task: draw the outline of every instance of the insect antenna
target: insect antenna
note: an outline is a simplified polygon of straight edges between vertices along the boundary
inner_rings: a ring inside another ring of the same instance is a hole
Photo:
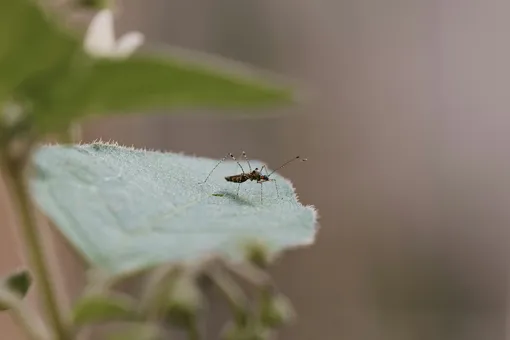
[[[210,176],[214,171],[222,162],[226,160],[226,157],[223,157],[213,168],[207,176],[205,180],[202,182],[200,183],[202,184],[206,183],[206,182]]]
[[[231,152],[229,154],[221,159],[213,168],[207,176],[205,180],[202,182],[200,183],[202,184],[206,183],[206,182],[211,175],[217,167],[229,157],[233,159],[238,165],[241,169],[244,174],[244,170],[241,165],[236,159]]]
[[[268,177],[270,176],[277,171],[281,169],[290,163],[294,161],[299,160],[303,162],[308,160],[306,158],[302,158],[299,156],[297,156],[292,159],[284,163],[279,167],[274,170],[269,174],[267,175]]]

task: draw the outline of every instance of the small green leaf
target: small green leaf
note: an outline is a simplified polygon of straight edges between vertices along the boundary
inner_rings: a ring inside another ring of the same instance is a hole
[[[108,340],[157,340],[161,339],[161,332],[156,325],[148,324],[135,324],[133,325],[129,325],[123,326],[121,330],[112,331],[107,334],[106,338]]]
[[[252,240],[246,243],[245,248],[246,259],[254,265],[260,268],[266,268],[272,260],[270,255],[271,255],[267,248],[265,244],[259,240]]]
[[[266,326],[272,328],[276,328],[286,324],[292,321],[295,317],[295,312],[288,298],[282,294],[272,294],[268,292],[263,292],[262,300],[261,313],[261,322]]]
[[[279,104],[290,104],[293,100],[293,92],[288,88],[274,85],[251,76],[237,74],[213,67],[169,57],[134,56],[126,59],[99,59],[89,64],[82,65],[82,69],[74,68],[74,74],[44,90],[44,103],[51,103],[46,112],[37,116],[39,127],[47,131],[54,131],[73,120],[92,115],[107,115],[123,113],[132,113],[139,110],[158,109],[179,109],[191,107],[233,108],[265,106]],[[40,90],[37,95],[42,96]]]
[[[68,60],[74,50],[80,46],[78,41],[60,29],[38,5],[32,0],[21,0],[11,1],[5,0],[0,2],[0,100],[31,77],[38,77],[43,73],[49,72],[56,67],[61,67],[64,60]]]
[[[5,278],[1,281],[0,285],[14,294],[21,299],[25,297],[30,287],[32,282],[32,278],[28,270],[22,270],[12,274]],[[0,304],[0,311],[8,310],[8,307]]]
[[[3,284],[7,287],[12,291],[23,297],[27,294],[30,287],[32,283],[32,278],[29,271],[24,269],[17,272],[5,278]]]
[[[111,294],[107,295],[97,294],[92,295],[86,295],[80,298],[75,304],[73,308],[73,317],[72,317],[74,325],[78,326],[95,323],[110,321],[121,321],[136,320],[138,317],[136,302],[128,296],[119,294]]]
[[[260,184],[249,182],[243,183],[236,197],[237,184],[225,181],[224,177],[241,172],[235,162],[225,162],[218,167],[205,184],[201,184],[218,160],[185,156],[181,154],[165,153],[131,149],[109,144],[96,143],[91,145],[42,147],[34,156],[35,168],[31,189],[37,203],[75,247],[88,259],[92,266],[102,268],[111,275],[140,270],[171,261],[194,260],[213,253],[227,256],[234,260],[243,261],[245,252],[243,248],[247,240],[258,239],[265,243],[269,252],[276,253],[290,247],[310,244],[314,240],[316,215],[313,207],[300,205],[289,181],[276,174],[270,177],[276,179],[279,195],[276,191],[275,182]],[[261,167],[261,162],[251,161],[251,167]],[[223,193],[223,197],[212,196],[216,193]]]

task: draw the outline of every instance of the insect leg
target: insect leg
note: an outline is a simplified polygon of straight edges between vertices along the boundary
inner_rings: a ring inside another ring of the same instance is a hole
[[[252,172],[251,164],[250,163],[245,152],[243,150],[242,155],[246,161],[249,167],[250,172]]]
[[[229,153],[229,157],[238,164],[238,165],[241,169],[242,173],[244,174],[245,172],[243,168],[239,162],[237,160],[232,153]]]
[[[260,201],[262,204],[262,198],[263,194],[262,196],[263,187],[263,183],[260,183],[261,186],[260,189],[261,187],[260,192]]]
[[[241,170],[244,175],[245,172],[242,166],[241,165],[233,155],[231,152],[229,155],[238,165],[241,169]],[[237,195],[239,198],[239,192],[241,184],[240,182],[238,185],[237,191]],[[246,159],[246,155],[244,151],[243,150],[242,154]],[[250,169],[251,171],[251,167],[250,165]],[[248,163],[249,165],[249,162]]]
[[[222,162],[226,160],[227,156],[226,156],[222,158],[213,168],[207,176],[205,180],[202,182],[200,183],[202,184],[206,183],[206,182],[210,176],[214,171]]]
[[[278,198],[280,198],[279,193],[278,187],[275,179],[270,179],[270,181],[274,182],[277,195]],[[265,169],[266,174],[269,178],[269,175],[266,165],[263,165],[261,169],[262,172],[262,169]]]
[[[204,184],[209,178],[217,167],[229,157],[235,161],[241,169],[244,174],[244,171],[241,165],[240,164],[233,155],[234,154],[230,153],[229,154],[221,159],[213,168],[207,176],[206,179],[202,182],[199,184]]]

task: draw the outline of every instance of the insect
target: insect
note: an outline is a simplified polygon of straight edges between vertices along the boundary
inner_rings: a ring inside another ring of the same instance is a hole
[[[278,187],[275,179],[270,179],[270,176],[290,163],[297,160],[304,161],[308,159],[297,156],[292,159],[287,161],[277,168],[270,173],[269,174],[266,165],[263,165],[260,169],[258,168],[252,169],[251,165],[247,157],[245,152],[243,150],[242,155],[247,163],[249,168],[249,172],[245,172],[244,169],[239,162],[232,153],[230,153],[219,161],[214,167],[208,175],[202,184],[206,183],[209,178],[216,168],[223,162],[228,158],[230,158],[237,163],[242,172],[241,174],[226,176],[225,180],[229,182],[238,183],[237,196],[239,196],[240,185],[248,180],[255,181],[259,184],[261,184],[261,191],[260,198],[262,203],[262,185],[263,183],[271,181],[275,183],[276,192],[278,197],[279,197]],[[265,174],[263,174],[262,170],[265,170]]]

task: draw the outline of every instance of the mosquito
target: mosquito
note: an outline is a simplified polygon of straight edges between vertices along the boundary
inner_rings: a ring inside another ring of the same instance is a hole
[[[261,184],[261,189],[260,198],[262,203],[262,185],[263,183],[271,181],[275,183],[275,186],[278,199],[279,197],[279,193],[277,184],[275,179],[270,179],[270,176],[290,163],[297,160],[304,161],[308,159],[297,156],[287,161],[277,168],[270,173],[269,173],[265,164],[260,169],[258,168],[252,169],[251,165],[247,157],[245,152],[243,150],[242,156],[247,163],[249,168],[249,172],[245,172],[242,166],[232,153],[230,153],[226,156],[221,159],[214,167],[208,175],[202,184],[206,183],[209,178],[216,168],[223,162],[228,158],[230,158],[237,163],[242,172],[241,174],[226,176],[225,180],[229,182],[238,183],[237,196],[239,196],[240,185],[248,180],[255,181],[259,184]],[[261,173],[265,169],[265,174]]]

